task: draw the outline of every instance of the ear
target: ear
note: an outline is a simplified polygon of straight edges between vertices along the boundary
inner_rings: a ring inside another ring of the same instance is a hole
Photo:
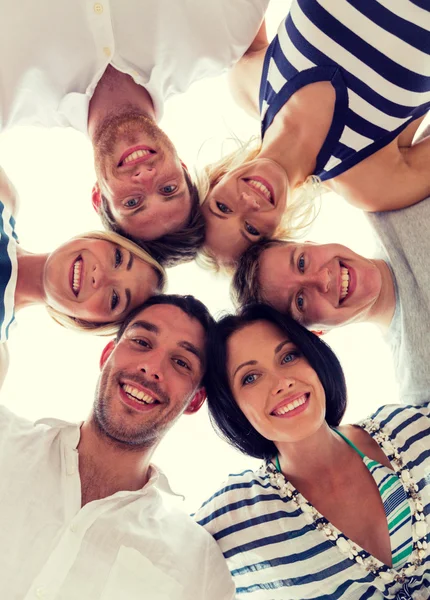
[[[94,186],[93,185],[91,200],[92,198],[92,203],[94,210],[99,214],[101,202],[101,194],[98,182],[96,182]]]
[[[207,396],[205,388],[201,387],[195,394],[192,400],[185,411],[184,410],[185,414],[193,414],[197,412],[201,408],[205,401]]]
[[[328,330],[311,330],[311,332],[319,337],[323,337],[322,336],[328,333]]]
[[[101,370],[112,353],[116,345],[115,340],[111,340],[105,347],[102,352],[99,363],[100,369]]]

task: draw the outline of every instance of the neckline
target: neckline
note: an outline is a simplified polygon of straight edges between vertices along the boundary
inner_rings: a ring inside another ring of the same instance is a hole
[[[427,527],[423,511],[423,507],[418,496],[418,487],[405,466],[401,452],[391,440],[389,435],[377,420],[370,418],[357,424],[365,430],[378,444],[389,460],[394,470],[393,474],[397,475],[404,488],[412,515],[412,536],[414,540],[413,551],[405,565],[399,569],[388,566],[349,538],[329,521],[315,508],[275,466],[271,460],[266,461],[265,470],[269,477],[270,483],[279,490],[281,498],[288,498],[301,510],[308,524],[323,533],[326,537],[345,557],[358,564],[367,572],[379,577],[386,583],[403,581],[414,574],[415,570],[422,564],[425,555]]]

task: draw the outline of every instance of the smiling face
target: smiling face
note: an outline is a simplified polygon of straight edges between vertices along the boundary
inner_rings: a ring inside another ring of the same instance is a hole
[[[273,246],[262,252],[259,263],[259,281],[262,297],[279,311],[288,313],[306,326],[321,328],[331,327],[368,319],[372,316],[383,289],[381,272],[376,262],[362,257],[344,246],[336,244],[326,244],[322,245],[309,243],[299,244],[288,243]]]
[[[146,300],[158,290],[158,277],[151,266],[121,247],[111,242],[97,239],[78,238],[69,241],[50,254],[47,260],[43,277],[43,281],[46,303],[55,309],[69,316],[97,323],[103,323],[120,321],[134,308]]]
[[[191,400],[204,392],[200,386],[204,365],[205,332],[199,321],[188,316],[178,306],[161,304],[148,307],[134,317],[118,342],[104,358],[104,364],[98,386],[94,408],[94,416],[100,428],[115,440],[137,446],[152,446],[187,408]]]
[[[276,163],[268,159],[256,159],[230,171],[212,188],[202,206],[202,210],[206,223],[206,231],[205,246],[222,262],[227,263],[235,260],[253,243],[264,237],[269,237],[274,234],[281,221],[286,205],[288,182],[285,171]]]
[[[101,194],[106,198],[110,211],[118,226],[127,233],[142,240],[153,240],[181,228],[187,222],[191,208],[190,193],[185,179],[184,170],[173,145],[168,138],[150,118],[129,112],[106,120],[94,140],[95,167],[98,179],[96,194]]]
[[[227,345],[228,356],[227,367],[230,386],[237,404],[253,427],[265,438],[275,443],[299,441],[314,434],[325,421],[325,393],[319,378],[300,351],[277,327],[266,321],[257,321],[232,334]]]

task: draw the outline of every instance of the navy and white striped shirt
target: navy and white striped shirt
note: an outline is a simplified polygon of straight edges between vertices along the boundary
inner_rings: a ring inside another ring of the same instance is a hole
[[[282,23],[266,54],[260,90],[260,106],[263,136],[278,112],[294,93],[306,85],[321,81],[330,81],[336,93],[336,100],[332,124],[326,139],[318,155],[314,174],[325,180],[338,176],[391,142],[410,122],[426,113],[430,108],[430,4],[420,0],[293,0],[289,14]]]
[[[317,511],[299,494],[295,496],[283,495],[264,468],[230,476],[225,485],[205,503],[195,515],[196,520],[214,536],[224,554],[236,583],[237,597],[267,600],[333,600],[338,599],[359,600],[403,598],[428,599],[430,595],[430,547],[426,545],[424,536],[429,537],[430,504],[430,404],[420,407],[389,405],[382,407],[369,419],[360,423],[380,445],[396,470],[406,470],[409,477],[407,485],[417,486],[417,491],[407,498],[414,518],[413,537],[415,543],[421,537],[421,550],[415,549],[400,578],[401,569],[388,568],[348,538],[327,520],[315,519],[312,513]],[[418,501],[424,520],[418,525],[416,519]],[[416,559],[420,551],[419,565],[415,566],[411,563]],[[405,485],[407,479],[402,474],[401,479]]]
[[[0,343],[4,343],[8,338],[10,328],[15,319],[14,312],[14,301],[18,269],[16,252],[17,238],[15,231],[15,220],[7,207],[0,201]]]

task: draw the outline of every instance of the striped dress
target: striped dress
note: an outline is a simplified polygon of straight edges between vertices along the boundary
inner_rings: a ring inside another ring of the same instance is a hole
[[[17,254],[16,250],[17,242],[17,236],[15,232],[15,220],[7,207],[0,201],[0,343],[7,341],[12,323],[14,323],[14,301],[18,267],[17,264]]]
[[[326,519],[273,467],[231,475],[224,486],[205,503],[195,515],[196,520],[210,532],[218,542],[235,580],[238,598],[254,600],[335,600],[406,599],[422,600],[430,598],[430,546],[426,546],[430,519],[430,404],[419,407],[391,405],[381,407],[373,416],[358,424],[372,436],[388,457],[402,487],[390,491],[385,488],[388,469],[368,459],[367,466],[380,490],[387,518],[393,556],[393,567],[386,566],[347,537]],[[410,509],[405,514],[401,506],[405,496]]]
[[[289,14],[281,25],[265,56],[260,92],[260,107],[263,137],[278,112],[294,93],[303,87],[314,82],[331,81],[336,94],[336,99],[333,120],[327,137],[317,157],[314,174],[325,180],[338,176],[391,142],[410,122],[426,113],[430,107],[430,3],[419,0],[293,0]]]

